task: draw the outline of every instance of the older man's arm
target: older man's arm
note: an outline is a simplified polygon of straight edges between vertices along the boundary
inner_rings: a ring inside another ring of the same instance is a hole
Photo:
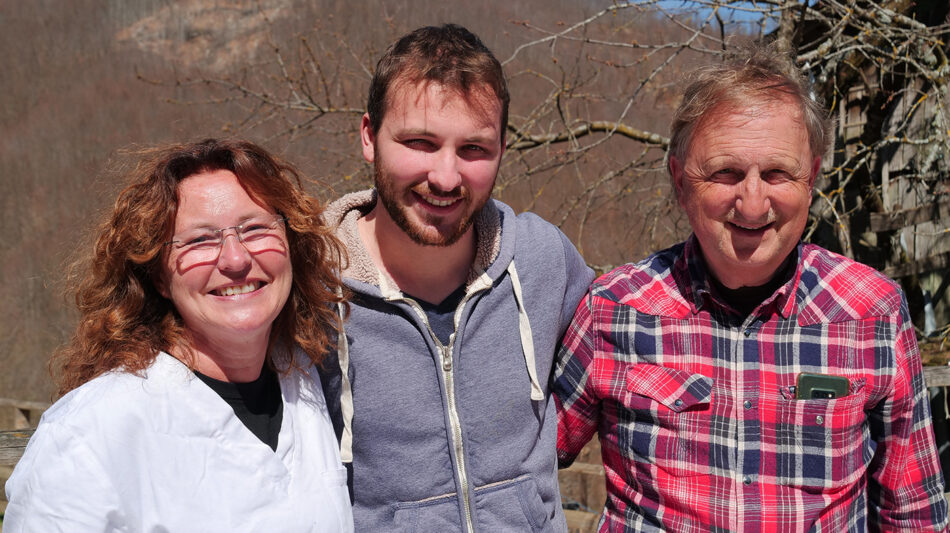
[[[948,512],[938,455],[934,442],[928,394],[923,380],[920,356],[906,301],[902,294],[900,311],[896,319],[895,360],[896,368],[892,394],[870,413],[870,430],[879,447],[868,474],[869,531],[943,531],[947,529]]]
[[[557,448],[559,467],[564,468],[571,464],[583,447],[597,430],[600,406],[593,389],[592,370],[594,363],[594,325],[591,307],[592,296],[588,294],[579,304],[571,323],[558,350],[552,386],[556,402],[558,423]]]

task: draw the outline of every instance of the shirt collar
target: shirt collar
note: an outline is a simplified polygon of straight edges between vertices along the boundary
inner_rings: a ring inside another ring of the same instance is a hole
[[[731,308],[716,296],[716,292],[711,283],[709,269],[702,255],[701,249],[694,233],[685,242],[682,258],[674,268],[673,274],[677,284],[684,292],[683,296],[691,307],[691,311],[696,315],[704,306],[714,305],[731,311]],[[794,252],[795,270],[789,281],[781,286],[756,309],[755,314],[764,314],[773,308],[785,319],[789,318],[795,309],[795,296],[802,271],[802,251],[803,243],[799,242]]]

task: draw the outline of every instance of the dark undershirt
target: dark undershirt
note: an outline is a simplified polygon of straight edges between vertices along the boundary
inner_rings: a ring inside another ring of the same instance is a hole
[[[278,377],[275,372],[265,364],[259,377],[254,381],[246,383],[233,383],[217,380],[194,370],[195,375],[230,405],[241,422],[258,438],[276,452],[282,420],[282,401]]]
[[[448,345],[450,337],[455,330],[454,323],[454,314],[458,306],[465,294],[465,285],[463,284],[438,304],[433,304],[416,297],[406,294],[411,298],[418,302],[423,310],[426,314],[431,328],[440,342],[444,345]]]
[[[745,286],[735,289],[728,288],[721,284],[717,279],[711,278],[717,293],[725,302],[738,311],[744,316],[748,316],[759,305],[771,296],[794,275],[796,263],[793,259],[798,257],[793,253],[785,262],[774,277],[764,285],[751,287]]]

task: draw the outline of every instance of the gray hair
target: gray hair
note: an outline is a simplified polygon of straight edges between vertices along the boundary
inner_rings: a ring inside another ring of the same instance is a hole
[[[797,66],[789,55],[781,52],[778,46],[758,43],[750,43],[727,58],[723,63],[704,68],[695,73],[672,120],[670,142],[666,157],[666,167],[669,172],[669,157],[676,157],[678,161],[683,161],[695,129],[709,113],[723,106],[740,109],[748,106],[750,101],[757,102],[789,98],[798,103],[809,138],[809,145],[813,156],[824,156],[833,141],[833,122],[824,106],[815,96],[811,83]]]

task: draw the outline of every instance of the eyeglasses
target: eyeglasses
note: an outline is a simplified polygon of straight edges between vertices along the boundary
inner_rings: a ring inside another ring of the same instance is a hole
[[[228,230],[233,230],[237,239],[249,253],[255,253],[270,249],[285,250],[283,239],[285,217],[281,215],[270,215],[249,220],[239,225],[218,229],[198,228],[173,236],[173,240],[165,243],[173,248],[178,254],[178,260],[182,269],[201,263],[212,263],[217,261]]]

